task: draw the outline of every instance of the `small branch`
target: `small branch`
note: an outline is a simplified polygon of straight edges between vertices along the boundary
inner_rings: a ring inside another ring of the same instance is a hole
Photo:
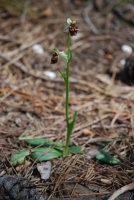
[[[0,41],[2,41],[6,43],[14,42],[14,40],[9,38],[10,37],[6,36],[0,35]]]
[[[23,10],[20,20],[22,21],[20,22],[25,22],[26,17],[27,13],[27,7],[29,6],[30,2],[31,1],[27,0],[26,1],[24,4]]]
[[[28,70],[25,65],[20,62],[17,61],[18,59],[22,57],[22,55],[21,55],[16,59],[12,59],[5,55],[1,52],[0,53],[0,57],[6,61],[7,61],[11,64],[12,64],[16,67],[18,68],[25,73],[32,76],[36,78],[39,78],[43,80],[48,80],[47,77],[46,77],[40,73],[40,75],[38,72],[34,71],[31,69]]]
[[[27,73],[28,73],[28,72],[25,66],[22,64],[16,61],[16,59],[12,59],[8,57],[0,52],[0,57],[9,62],[12,64],[13,64],[24,72]]]
[[[134,190],[134,182],[131,183],[122,187],[113,193],[111,197],[108,198],[108,200],[114,200],[119,196],[124,193],[131,190]]]
[[[92,31],[93,33],[97,34],[100,32],[98,30],[94,25],[90,19],[89,16],[88,12],[90,11],[90,7],[88,7],[90,6],[86,7],[83,14],[85,22],[86,22]]]

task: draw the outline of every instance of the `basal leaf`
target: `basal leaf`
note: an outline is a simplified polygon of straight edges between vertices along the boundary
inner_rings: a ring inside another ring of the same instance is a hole
[[[62,156],[62,151],[57,150],[55,149],[41,148],[36,148],[32,150],[32,152],[30,156],[32,159],[37,161],[38,162],[46,161],[49,160]]]
[[[50,140],[43,138],[32,138],[34,139],[30,139],[24,140],[24,141],[31,145],[36,146],[42,145],[46,146],[50,146],[53,145],[53,142]]]
[[[71,146],[70,148],[69,146],[69,150],[71,153],[78,154],[86,154],[81,150],[81,146]]]
[[[65,145],[62,143],[63,142],[57,141],[52,144],[54,144],[54,148],[57,147],[63,147]]]
[[[10,163],[14,166],[18,164],[23,164],[24,162],[25,157],[29,155],[30,155],[30,150],[21,150],[23,151],[19,151],[12,154],[10,159]]]
[[[111,164],[113,165],[121,163],[120,162],[120,160],[116,158],[107,152],[103,152],[96,155],[96,157],[97,159],[106,163]]]
[[[32,138],[34,139],[30,139],[24,140],[24,141],[31,145],[35,146],[39,146],[40,145],[48,147],[51,146],[63,146],[63,143],[58,141],[59,142],[54,142],[50,140],[43,138]]]

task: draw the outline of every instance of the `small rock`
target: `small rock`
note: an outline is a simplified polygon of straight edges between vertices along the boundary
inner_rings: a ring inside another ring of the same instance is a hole
[[[21,123],[21,119],[20,118],[16,118],[15,120],[15,124],[18,125]]]
[[[87,152],[87,158],[90,159],[94,158],[98,153],[99,153],[101,152],[97,149],[93,148]]]
[[[46,180],[49,179],[51,172],[51,163],[52,162],[48,161],[44,163],[39,163],[37,164],[37,168],[41,176],[41,180],[42,179]]]
[[[35,46],[34,44],[32,48],[35,53],[40,54],[44,54],[44,50],[41,45],[37,44],[35,44]]]
[[[54,79],[56,77],[56,73],[49,71],[45,71],[44,74],[48,77],[52,79]]]
[[[36,186],[32,183],[31,183],[26,179],[24,179],[18,176],[6,175],[2,177],[0,177],[0,200],[46,200],[46,199],[39,195],[36,189]]]
[[[120,64],[124,66],[126,62],[123,58],[121,61],[120,59]]]
[[[132,47],[131,47],[127,45],[122,45],[121,49],[123,50],[121,51],[127,52],[125,53],[131,54],[133,51]]]

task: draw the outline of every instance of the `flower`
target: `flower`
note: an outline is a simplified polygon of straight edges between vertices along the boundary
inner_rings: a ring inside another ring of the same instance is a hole
[[[56,64],[58,61],[59,55],[55,52],[54,51],[51,59],[51,64]]]
[[[53,51],[52,57],[51,60],[51,64],[55,64],[59,61],[58,60],[60,56],[65,62],[68,62],[68,58],[67,54],[63,51],[59,51],[56,47]]]
[[[69,18],[67,20],[67,24],[64,30],[64,32],[69,32],[70,34],[70,36],[76,36],[78,31],[78,26],[76,26],[76,21],[72,20]]]

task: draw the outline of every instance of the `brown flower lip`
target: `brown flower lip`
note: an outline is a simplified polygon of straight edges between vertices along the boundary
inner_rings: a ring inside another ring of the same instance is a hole
[[[55,52],[54,52],[51,59],[51,64],[56,64],[58,61],[58,54]]]
[[[78,31],[78,26],[75,26],[75,24],[71,24],[73,25],[70,25],[69,30],[70,35],[72,36],[76,36]]]

